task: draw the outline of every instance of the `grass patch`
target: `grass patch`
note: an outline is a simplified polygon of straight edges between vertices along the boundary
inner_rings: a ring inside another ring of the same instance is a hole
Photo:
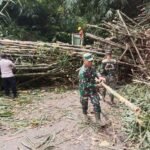
[[[13,112],[6,110],[1,110],[0,113],[0,117],[11,117],[13,114]]]

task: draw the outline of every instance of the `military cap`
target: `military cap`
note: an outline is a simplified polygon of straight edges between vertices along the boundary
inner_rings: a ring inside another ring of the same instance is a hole
[[[83,59],[84,59],[88,61],[93,61],[93,58],[92,54],[88,53],[86,53],[83,55]]]

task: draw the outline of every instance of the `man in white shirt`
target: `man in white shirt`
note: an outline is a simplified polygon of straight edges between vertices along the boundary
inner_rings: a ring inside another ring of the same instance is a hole
[[[13,70],[15,67],[14,63],[10,60],[8,59],[7,58],[5,54],[1,55],[0,65],[1,75],[3,86],[5,93],[6,96],[10,96],[10,89],[11,89],[13,94],[13,98],[16,98],[17,94],[16,86],[16,82],[13,72]]]

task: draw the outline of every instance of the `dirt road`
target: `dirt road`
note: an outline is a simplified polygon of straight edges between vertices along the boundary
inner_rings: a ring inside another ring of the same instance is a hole
[[[31,95],[30,99],[32,99],[32,101],[24,105],[20,105],[16,102],[10,102],[15,103],[12,108],[14,114],[10,121],[6,119],[1,121],[0,128],[0,150],[18,150],[16,149],[25,150],[52,150],[50,149],[59,150],[120,150],[131,149],[130,144],[123,141],[127,138],[122,131],[121,115],[121,111],[118,106],[113,107],[106,102],[101,102],[101,106],[103,111],[108,117],[111,120],[112,124],[106,128],[100,129],[95,125],[94,120],[94,115],[95,114],[91,113],[93,109],[91,104],[89,105],[89,109],[90,123],[86,123],[83,119],[81,111],[81,106],[79,100],[79,96],[77,91],[73,90],[62,93],[57,94],[53,92],[42,92],[42,94],[37,96]],[[20,101],[19,97],[17,101]]]

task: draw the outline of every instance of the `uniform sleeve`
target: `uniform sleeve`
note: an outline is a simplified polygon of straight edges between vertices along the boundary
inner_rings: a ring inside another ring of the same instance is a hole
[[[102,62],[98,67],[98,71],[102,77],[105,73],[105,69],[103,68],[105,68],[105,64]]]
[[[98,68],[96,71],[96,69],[94,70],[95,74],[95,78],[98,78],[102,76]]]

